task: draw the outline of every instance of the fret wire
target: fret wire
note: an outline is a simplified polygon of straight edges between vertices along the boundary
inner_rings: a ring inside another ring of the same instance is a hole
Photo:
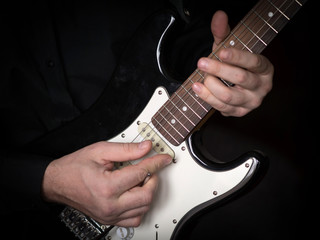
[[[264,1],[259,1],[253,10],[247,14],[245,18],[236,27],[217,49],[208,56],[212,58],[214,57],[222,63],[221,59],[217,55],[218,51],[220,51],[222,47],[227,48],[226,43],[228,40],[231,46],[235,46],[231,44],[233,36],[237,42],[234,44],[241,44],[243,50],[247,50],[252,53],[253,53],[252,49],[257,47],[263,48],[269,44],[268,39],[272,40],[279,30],[274,27],[277,23],[281,29],[285,24],[281,18],[290,20],[290,16],[286,14],[288,9],[294,14],[295,9],[297,11],[292,4],[296,3],[301,6],[303,5],[298,1],[294,0],[288,4],[287,2],[282,2],[281,6],[277,6],[269,0]],[[207,112],[208,112],[205,106],[196,99],[197,95],[193,96],[191,92],[191,88],[188,82],[192,84],[196,82],[201,82],[204,78],[201,72],[197,68],[196,70],[181,87],[179,91],[184,91],[183,96],[176,93],[169,100],[172,104],[171,110],[176,110],[174,111],[169,111],[168,105],[165,107],[168,112],[165,117],[161,112],[159,116],[162,120],[161,121],[166,121],[166,117],[170,114],[176,119],[185,130],[189,131],[185,125],[181,121],[181,117],[183,116],[195,126],[193,122],[181,111],[173,101],[173,99],[179,97],[178,101],[188,106],[197,117],[201,119],[197,112],[201,108]],[[262,15],[256,9],[258,8],[265,11],[265,8],[261,6],[269,3],[275,10],[269,11],[273,16],[266,18],[263,17],[267,12],[260,12],[264,14]],[[158,123],[176,143],[180,142],[168,132],[158,119],[154,118]],[[183,137],[183,135],[179,133],[175,127],[173,127],[167,120],[167,123]],[[180,111],[180,117],[175,117],[174,113]],[[189,98],[189,100],[194,100],[191,106],[187,103]],[[248,44],[257,39],[251,48]],[[260,27],[257,32],[252,26]],[[250,39],[245,43],[244,39],[245,36]],[[192,108],[196,101],[198,104],[196,108]],[[285,5],[286,5],[285,9],[280,9]],[[250,37],[248,33],[254,34]],[[267,42],[262,38],[267,38]],[[258,47],[257,43],[262,43]],[[261,26],[258,25],[260,20]],[[258,22],[254,21],[258,18]],[[237,31],[241,31],[241,33],[237,33]],[[257,35],[262,32],[262,35]],[[276,12],[280,13],[275,15]],[[240,26],[244,26],[244,29]],[[246,28],[249,31],[245,31]],[[243,34],[243,37],[239,36]],[[195,79],[196,76],[199,79]]]
[[[195,99],[191,93],[190,95],[190,93],[182,84],[182,88],[188,93],[189,93],[189,94],[192,98],[192,100],[193,98],[195,102],[197,102],[200,107],[206,112],[208,112],[208,111],[196,98]]]
[[[261,23],[264,23],[260,26],[258,25],[260,27],[258,31],[251,30],[250,23],[246,24],[244,19],[241,23],[253,34],[254,37],[252,37],[251,38],[248,42],[247,45],[255,39],[253,38],[255,37],[265,46],[259,46],[257,45],[258,41],[257,41],[252,45],[251,49],[258,47],[261,49],[258,49],[254,52],[261,52],[268,44],[262,39],[267,33],[271,33],[268,31],[271,29],[276,32],[277,32],[273,27],[269,27],[271,26],[257,11],[258,8],[261,8],[265,10],[265,7],[262,6],[262,4],[264,5],[267,3],[263,1],[260,1],[252,10],[250,15],[250,11],[249,14],[248,18],[250,18],[249,16],[254,14],[260,21]],[[268,29],[264,32],[263,32],[261,36],[257,35],[266,27],[268,27]],[[252,26],[257,26],[257,25],[258,22],[254,21],[255,17],[254,19],[252,19],[251,23],[254,22],[254,25]],[[262,19],[264,21],[262,22],[261,21]]]
[[[183,139],[184,136],[175,128],[176,127],[172,125],[171,122],[166,120],[166,121],[169,125],[169,127],[170,125],[172,129],[173,128]],[[162,119],[166,119],[161,112],[160,110],[159,113],[161,115]],[[169,114],[171,114],[170,111],[169,112],[168,110]]]
[[[207,104],[205,101],[199,98],[198,97],[196,93],[194,97],[192,93],[190,92],[193,92],[194,93],[191,86],[187,87],[184,87],[185,85],[188,86],[187,81],[181,85],[185,88],[186,93],[188,93],[192,98],[196,100],[200,107],[207,112],[212,108],[211,105]],[[194,78],[196,76],[201,77],[195,82],[201,82],[203,83],[204,78],[205,78],[199,69],[197,68],[191,76],[191,77],[188,78],[189,82],[191,82],[193,85],[194,81],[191,79]],[[207,105],[208,105],[208,107],[204,106]]]
[[[251,30],[249,26],[247,26],[242,20],[241,22],[242,24],[259,40],[266,46],[268,45],[255,33]]]
[[[264,46],[259,47],[262,49],[254,52],[258,52],[264,49],[264,47],[268,45],[262,38],[263,38],[270,28],[268,28],[266,32],[264,32],[260,37],[258,34],[266,25],[266,21],[258,14],[257,9],[261,7],[264,9],[266,8],[261,5],[265,5],[267,3],[264,1],[260,1],[249,13],[249,15],[253,17],[251,23],[247,24],[246,25],[245,20],[243,21],[241,21],[248,29],[254,36],[249,40],[248,44],[254,40],[254,37],[256,37]],[[253,27],[258,25],[259,29],[258,31],[254,31],[250,25],[253,22]],[[252,45],[251,49],[256,48],[257,46],[258,41],[257,41]],[[257,22],[256,17],[258,17],[258,21]],[[258,24],[261,23],[261,26]],[[260,21],[263,20],[262,22]]]
[[[284,11],[289,18],[293,17],[294,15],[301,7],[300,3],[296,1],[289,1],[289,4],[287,1],[283,3],[280,8],[283,8],[285,4],[286,5],[287,5],[285,10]],[[294,11],[293,12],[289,10],[292,10],[292,7]],[[296,4],[298,5],[295,5]]]
[[[291,20],[290,19],[285,13],[284,15],[284,12],[280,10],[287,1],[283,1],[281,5],[279,7],[275,6],[276,5],[272,3],[269,5],[272,5],[279,14],[277,17],[275,16],[272,18],[270,18],[274,20],[273,24],[274,26],[277,22],[279,26],[278,25],[279,30],[283,29],[281,28],[287,23],[280,20],[282,19],[279,18],[283,17],[287,20]],[[288,10],[288,8],[292,6],[292,4],[296,1],[291,1],[284,11]],[[269,1],[268,1],[269,3],[271,2]]]
[[[178,96],[183,103],[187,106],[190,108],[188,109],[191,109],[194,114],[200,119],[202,118],[192,109],[193,108],[189,106],[181,97],[181,96],[178,95],[179,94],[173,93],[177,95],[176,96]]]
[[[178,96],[179,100],[180,101],[186,105],[193,113],[195,115],[201,120],[201,115],[200,117],[197,113],[197,110],[199,107],[200,106],[207,112],[206,108],[198,101],[197,102],[199,105],[198,107],[196,110],[192,105],[188,104],[185,100],[182,99],[185,98],[187,96],[191,96],[192,98],[196,100],[189,91],[185,88],[184,84],[180,87],[184,88],[185,92],[182,96],[176,93],[178,92],[178,91],[169,99],[172,104],[173,108],[172,106],[171,111],[167,108],[167,111],[168,109],[170,113],[173,112],[173,113],[179,111],[193,126],[197,126],[196,125],[184,112],[183,113],[179,107],[177,107],[173,100],[175,98]],[[195,73],[190,77],[193,77],[197,74]],[[174,106],[176,111],[172,111],[174,108]],[[191,79],[188,80],[192,81]],[[163,116],[164,118],[166,117],[164,116]],[[191,88],[190,89],[191,91]]]
[[[198,116],[199,120],[201,120],[203,116],[200,116],[207,113],[212,108],[211,105],[208,104],[202,100],[198,98],[198,100],[194,95],[193,97],[191,85],[189,86],[187,85],[189,85],[186,81],[185,83],[181,85],[181,87],[177,92],[179,91],[181,94],[181,90],[184,90],[184,94],[182,96],[180,93],[179,97],[187,98],[186,99],[186,101],[184,101],[189,108]],[[194,78],[196,76],[200,77],[200,79],[204,78],[201,73],[197,70],[189,77],[189,81],[192,83],[194,83],[195,82],[191,79]],[[186,102],[191,100],[192,102],[192,104],[191,105]],[[208,107],[205,107],[205,105],[208,105]],[[194,106],[196,103],[196,107]],[[192,99],[189,98],[191,97]],[[200,115],[199,114],[197,113],[200,113]]]
[[[277,7],[269,0],[267,1],[276,8],[279,12],[280,13],[286,18],[288,19],[286,20],[290,20],[291,19],[287,16],[285,15],[287,14],[285,14]]]
[[[258,17],[264,21],[264,23],[268,25],[274,32],[278,34],[278,32],[273,26],[268,23],[268,21],[267,21],[255,11],[253,11]]]
[[[254,35],[248,40],[247,45],[250,43],[256,38],[259,40],[255,42],[254,42],[250,49],[253,49],[257,47],[258,46],[261,50],[258,50],[258,49],[254,52],[258,52],[264,49],[268,44],[261,38],[265,35],[265,34],[267,31],[262,34],[260,38],[258,35],[258,33],[266,26],[265,22],[262,22],[263,24],[260,26],[258,23],[260,22],[255,20],[257,16],[261,23],[261,19],[263,18],[261,18],[255,13],[257,8],[259,7],[259,3],[256,7],[256,9],[253,9],[249,15],[250,17],[247,18],[253,18],[251,21],[251,23],[246,24],[245,21],[241,21],[241,25],[242,24]],[[256,26],[260,27],[258,31],[255,31],[251,28],[254,27]],[[264,46],[257,45],[257,43],[262,43]],[[249,25],[252,23],[254,23],[252,27]],[[264,3],[262,2],[261,2],[262,4]],[[269,28],[268,29],[269,31]]]
[[[166,106],[168,105],[169,99],[168,100],[157,112],[154,116],[155,119],[160,125],[163,120],[164,121],[170,125],[171,125],[172,128],[174,128],[179,135],[183,138],[186,136],[181,135],[180,132],[182,128],[177,129],[174,127],[171,124],[168,120],[167,116],[170,114],[174,116],[173,113],[172,109],[178,109],[180,112],[180,109],[176,107],[176,106],[172,101],[172,107],[170,111]],[[176,118],[178,117],[174,117],[181,125],[184,129],[186,129],[188,133],[189,133],[191,129],[189,131],[185,126],[185,125],[181,123],[181,121]],[[194,128],[195,124],[186,116],[185,116],[186,118],[193,126]],[[164,108],[167,110],[167,114],[164,115],[160,112],[162,112]],[[156,119],[157,117],[157,115],[160,116],[161,119]],[[164,129],[164,125],[161,125],[163,127]],[[183,114],[182,111],[181,113]]]
[[[163,121],[170,122],[166,119],[168,118],[168,114],[172,114],[170,115],[175,116],[174,114],[179,111],[181,115],[181,118],[183,115],[185,119],[189,121],[193,126],[194,127],[197,125],[183,112],[181,110],[170,98],[167,103],[164,106],[166,109],[168,113],[165,115],[163,115],[160,111],[164,111],[162,110],[159,111],[159,115],[160,113]],[[191,109],[195,116],[196,115],[201,121],[201,117],[193,110],[191,106],[184,101],[178,94],[176,94],[171,97],[173,99],[177,96],[178,96],[180,101],[181,99],[183,103]],[[181,124],[181,126],[189,132],[190,132],[180,120],[177,115],[176,120],[178,120]],[[172,105],[171,110],[170,110],[167,108],[169,101]],[[183,97],[189,92],[187,90]],[[177,130],[181,130],[183,128],[178,129],[174,128]],[[157,121],[159,122],[158,118]]]
[[[151,119],[154,119],[158,124],[167,134],[168,135],[178,144],[179,144],[179,141],[169,133],[165,127],[154,117]],[[161,132],[160,129],[159,131]]]
[[[232,31],[231,34],[246,48],[249,52],[253,53],[253,51],[249,48],[248,47],[248,46],[241,41]]]
[[[177,120],[184,129],[189,133],[191,131],[185,126],[186,125],[182,123],[179,119],[180,118],[178,118],[174,115],[173,114],[166,106],[164,106],[167,111],[173,118],[173,119]],[[186,117],[188,121],[192,124],[192,123],[188,117]],[[181,114],[184,114],[181,112],[180,110]]]
[[[197,126],[196,125],[189,117],[185,115],[186,114],[182,112],[180,108],[177,107],[175,103],[170,99],[172,98],[169,98],[168,101],[172,103],[173,106],[175,106],[175,108],[189,121],[193,126]],[[172,111],[173,110],[169,111],[172,112]]]

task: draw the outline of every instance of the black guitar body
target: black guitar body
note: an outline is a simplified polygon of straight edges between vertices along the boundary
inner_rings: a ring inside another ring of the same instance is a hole
[[[30,144],[27,149],[33,149],[34,152],[55,157],[59,157],[98,141],[105,141],[115,136],[125,129],[129,123],[133,122],[142,111],[147,104],[156,88],[160,86],[164,86],[170,95],[180,86],[180,82],[171,77],[170,66],[167,66],[163,53],[166,49],[166,40],[171,37],[175,29],[179,24],[171,11],[167,12],[160,12],[149,18],[137,32],[123,54],[119,64],[115,70],[112,79],[94,105],[79,117]],[[260,152],[251,152],[242,156],[235,160],[227,163],[220,163],[208,155],[203,154],[205,151],[196,132],[188,138],[187,142],[189,149],[192,153],[195,162],[209,171],[222,171],[230,169],[245,162],[252,157],[255,158],[256,164],[254,172],[250,176],[247,181],[240,185],[226,196],[222,195],[200,205],[196,206],[187,213],[177,225],[171,237],[172,240],[186,239],[191,228],[193,221],[206,211],[211,210],[221,205],[235,195],[241,192],[253,183],[260,174],[266,164],[265,157]]]

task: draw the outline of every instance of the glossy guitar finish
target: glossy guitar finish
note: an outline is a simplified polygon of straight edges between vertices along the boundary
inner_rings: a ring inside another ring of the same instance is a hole
[[[150,211],[145,215],[142,224],[137,228],[113,228],[110,233],[111,239],[165,240],[174,239],[179,232],[178,230],[173,234],[175,228],[183,222],[188,220],[188,212],[198,211],[222,199],[235,192],[245,185],[254,175],[259,168],[260,160],[263,160],[262,156],[256,153],[254,156],[247,156],[237,160],[237,165],[229,169],[220,169],[204,165],[199,158],[193,151],[193,145],[190,137],[189,142],[185,142],[178,146],[175,146],[166,141],[167,146],[174,152],[174,162],[159,173],[160,183],[159,187]],[[164,88],[158,88],[142,113],[127,129],[114,138],[109,141],[114,142],[138,142],[145,139],[138,129],[142,123],[150,123],[150,129],[148,129],[146,134],[150,133],[150,139],[154,138],[154,127],[150,122],[152,117],[155,113],[165,102],[169,98]],[[154,150],[152,154],[158,153],[160,148],[166,153],[166,146],[159,146],[154,143]],[[131,233],[131,237],[125,238],[120,238],[120,232]],[[256,157],[260,156],[260,159]]]
[[[201,100],[191,89],[191,85],[196,81],[203,81],[203,73],[197,70],[180,86],[167,75],[161,59],[162,44],[167,32],[174,25],[175,17],[168,12],[160,13],[145,24],[142,33],[136,36],[134,44],[130,45],[114,75],[114,81],[111,82],[98,102],[88,113],[87,120],[94,119],[101,124],[107,115],[109,125],[105,127],[92,125],[90,134],[96,136],[108,136],[120,133],[108,141],[113,142],[139,142],[147,139],[153,141],[153,151],[149,154],[168,153],[175,159],[172,164],[159,173],[160,185],[150,210],[145,216],[140,226],[136,228],[123,228],[115,226],[110,231],[103,239],[118,240],[122,239],[147,240],[173,240],[178,239],[188,222],[208,208],[214,207],[240,191],[251,182],[265,163],[265,157],[257,152],[252,152],[226,164],[214,163],[202,156],[199,146],[194,143],[193,131],[212,111],[211,107]],[[235,47],[255,53],[260,53],[271,41],[303,4],[306,0],[274,1],[267,1],[261,0],[248,14],[219,47],[217,51],[227,47]],[[113,102],[114,106],[131,106],[125,110],[103,106],[107,103]],[[124,118],[132,124],[123,131],[124,121],[118,121]],[[209,57],[219,60],[215,51]],[[101,233],[105,228],[97,223],[101,230],[97,233]],[[81,236],[77,235],[80,239],[86,239],[85,235]],[[110,125],[118,127],[111,130]],[[149,73],[153,73],[151,82]],[[76,127],[70,131],[77,131]],[[127,164],[135,164],[134,161]]]

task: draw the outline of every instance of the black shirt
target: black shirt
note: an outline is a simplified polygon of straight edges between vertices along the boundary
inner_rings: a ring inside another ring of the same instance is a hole
[[[10,1],[10,5],[2,8],[0,24],[1,28],[0,108],[1,125],[0,123],[1,141],[0,160],[1,212],[10,214],[17,210],[42,210],[48,206],[41,200],[41,185],[44,172],[49,162],[67,152],[74,150],[92,142],[109,137],[115,133],[105,127],[105,134],[94,138],[79,139],[80,144],[69,146],[61,138],[69,135],[59,134],[61,128],[76,139],[80,131],[72,132],[72,121],[82,131],[91,132],[91,128],[84,124],[87,120],[76,122],[92,108],[106,89],[122,56],[130,41],[135,37],[137,30],[151,16],[160,10],[167,9],[170,5],[165,1],[128,1],[124,0],[106,1],[66,1],[36,0],[34,1]],[[167,49],[167,60],[178,69],[177,76],[187,76],[200,56],[206,56],[210,51],[213,40],[210,31],[210,20],[216,8],[203,8],[206,14],[199,14],[199,8],[187,1],[193,8],[188,11],[195,16],[188,25],[183,24],[178,36],[171,38],[172,44]],[[49,144],[47,140],[41,141],[48,136],[55,140],[56,144]],[[95,119],[91,120],[98,126],[107,126]],[[188,52],[195,49],[192,55]],[[103,119],[111,117],[111,113]]]

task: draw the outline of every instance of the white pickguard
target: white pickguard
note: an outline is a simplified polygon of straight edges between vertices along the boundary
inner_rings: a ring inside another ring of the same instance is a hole
[[[217,172],[206,169],[200,166],[193,158],[188,149],[186,142],[183,142],[180,146],[176,147],[167,142],[175,154],[175,162],[158,173],[160,180],[159,187],[152,206],[150,210],[145,216],[141,225],[136,228],[113,228],[105,239],[119,240],[122,239],[147,240],[169,240],[175,228],[184,215],[194,207],[207,201],[233,192],[249,178],[255,167],[255,159],[251,158],[240,165],[228,171]],[[161,106],[165,103],[168,98],[168,94],[164,88],[158,87],[144,110],[139,116],[126,130],[108,141],[113,142],[136,142],[144,140],[139,135],[138,127],[142,122],[150,123],[152,117]]]

